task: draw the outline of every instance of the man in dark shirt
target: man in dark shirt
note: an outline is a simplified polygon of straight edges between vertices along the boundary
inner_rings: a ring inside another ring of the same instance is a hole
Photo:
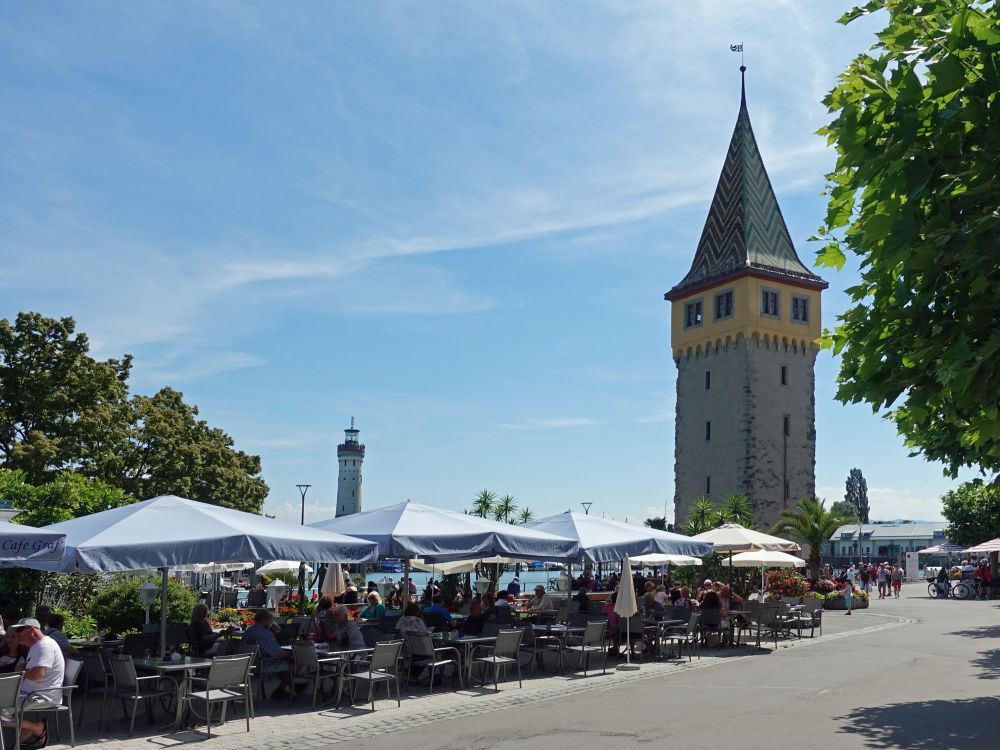
[[[487,619],[483,613],[481,603],[477,600],[473,600],[470,604],[470,611],[468,617],[464,620],[459,627],[459,631],[462,636],[467,636],[471,637],[481,635]]]
[[[283,650],[279,644],[271,628],[273,621],[271,613],[265,609],[258,609],[254,617],[254,623],[243,634],[240,645],[240,650],[244,651],[248,647],[257,646],[261,657],[261,671],[263,675],[276,675],[279,680],[279,686],[270,697],[290,697],[291,681],[290,677],[291,672],[289,663],[292,659],[292,652]]]

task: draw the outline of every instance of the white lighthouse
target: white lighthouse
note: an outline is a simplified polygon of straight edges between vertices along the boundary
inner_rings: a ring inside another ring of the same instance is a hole
[[[339,468],[336,517],[359,513],[362,509],[362,467],[365,454],[365,445],[358,441],[359,430],[355,428],[353,416],[350,428],[346,429],[344,442],[338,446],[337,452]]]

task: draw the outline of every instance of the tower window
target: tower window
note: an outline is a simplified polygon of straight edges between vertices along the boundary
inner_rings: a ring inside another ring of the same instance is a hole
[[[690,302],[685,305],[685,315],[684,328],[690,328],[700,326],[703,321],[703,304],[701,299],[696,301]]]
[[[761,293],[761,315],[763,316],[780,318],[779,300],[779,292],[775,290],[763,289]]]
[[[790,415],[783,415],[783,433],[785,437],[790,435]]]
[[[711,371],[705,370],[705,390],[710,390],[711,386]]]
[[[705,421],[705,440],[707,441],[711,440],[711,421]]]
[[[796,322],[809,323],[809,298],[798,296],[792,296],[791,301],[791,319]]]
[[[787,365],[781,365],[780,372],[780,381],[781,385],[786,386],[787,384]]]
[[[710,496],[711,492],[711,478],[710,476],[706,476],[705,489],[705,494]]]
[[[714,302],[714,319],[718,320],[732,317],[733,313],[733,291],[727,291],[715,295]]]

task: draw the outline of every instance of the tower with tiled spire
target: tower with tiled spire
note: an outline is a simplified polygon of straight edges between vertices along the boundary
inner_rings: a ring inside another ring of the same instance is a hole
[[[362,468],[365,455],[365,445],[359,442],[359,430],[355,428],[354,418],[352,416],[350,428],[346,429],[344,442],[338,446],[337,452],[339,468],[336,513],[337,517],[357,513],[362,510]]]
[[[780,511],[815,493],[815,420],[814,367],[820,330],[821,292],[828,284],[804,265],[796,253],[753,134],[747,108],[744,80],[736,125],[695,256],[688,274],[664,296],[671,304],[671,347],[677,370],[675,437],[675,522],[683,523],[693,502],[702,495],[715,501],[732,492],[748,496],[759,528],[767,529],[778,517]]]

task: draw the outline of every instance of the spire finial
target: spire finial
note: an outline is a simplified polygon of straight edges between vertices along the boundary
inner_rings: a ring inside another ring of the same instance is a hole
[[[746,102],[745,79],[745,73],[747,69],[746,66],[741,64],[739,69],[741,73],[741,108],[744,109],[746,108]]]

